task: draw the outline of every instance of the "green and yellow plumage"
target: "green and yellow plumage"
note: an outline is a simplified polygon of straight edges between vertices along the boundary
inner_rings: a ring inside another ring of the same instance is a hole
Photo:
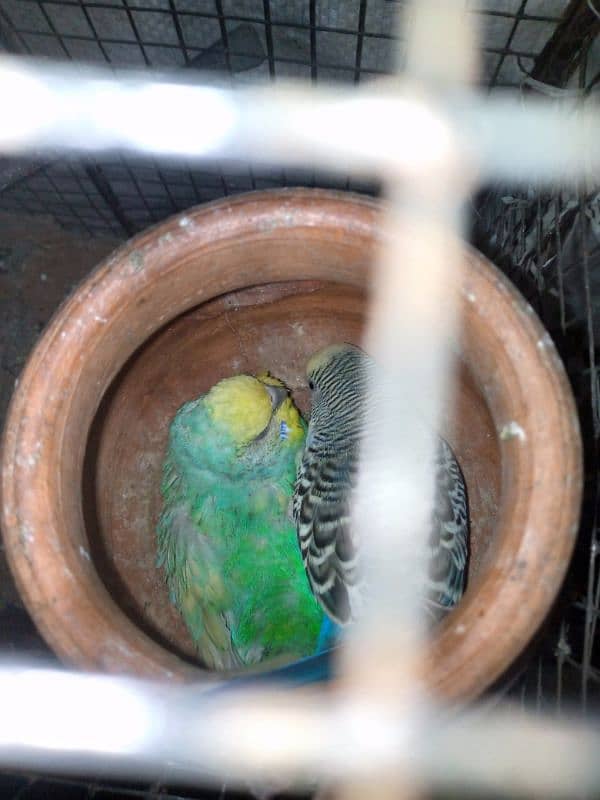
[[[282,383],[265,373],[256,377],[241,375],[219,381],[207,394],[182,406],[172,422],[162,484],[163,508],[158,527],[158,563],[164,567],[173,602],[178,606],[205,665],[215,669],[234,669],[275,657],[298,658],[313,652],[323,616],[308,586],[298,548],[294,525],[288,515],[297,466],[307,428]]]

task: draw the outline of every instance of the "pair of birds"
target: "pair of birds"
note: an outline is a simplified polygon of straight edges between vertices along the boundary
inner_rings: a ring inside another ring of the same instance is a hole
[[[255,376],[240,375],[224,379],[198,399],[182,406],[172,422],[162,484],[163,508],[158,527],[158,564],[164,566],[172,600],[180,611],[206,667],[219,670],[235,670],[271,659],[296,662],[280,671],[298,683],[324,678],[328,662],[318,654],[330,648],[340,627],[351,623],[356,615],[356,599],[362,588],[356,572],[360,549],[350,532],[349,501],[356,479],[360,443],[367,404],[367,379],[372,360],[359,348],[346,344],[329,346],[315,354],[306,365],[312,404],[308,430],[283,383],[267,373]],[[449,609],[457,603],[463,591],[468,545],[468,518],[466,489],[460,468],[448,444],[440,437],[436,465],[436,496],[429,542],[428,606]]]

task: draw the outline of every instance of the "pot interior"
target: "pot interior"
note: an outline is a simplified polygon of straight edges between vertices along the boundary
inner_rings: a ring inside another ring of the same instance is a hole
[[[271,283],[227,294],[189,310],[157,332],[130,358],[106,393],[91,428],[84,467],[83,488],[84,517],[91,555],[98,573],[116,603],[138,627],[170,651],[193,661],[195,650],[179,615],[169,600],[163,572],[155,567],[155,528],[161,507],[160,482],[169,424],[180,405],[206,391],[221,378],[243,372],[253,373],[265,369],[285,381],[302,411],[308,413],[308,393],[303,369],[312,352],[335,341],[361,342],[366,316],[366,295],[359,290],[345,285],[310,281]],[[471,547],[468,590],[473,592],[493,549],[501,481],[500,453],[494,425],[487,403],[470,367],[458,351],[454,397],[446,412],[442,432],[456,453],[464,473],[468,489],[471,523]]]

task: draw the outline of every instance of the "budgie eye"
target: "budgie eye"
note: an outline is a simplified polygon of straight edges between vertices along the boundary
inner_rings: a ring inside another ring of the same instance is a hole
[[[289,435],[289,427],[285,421],[281,421],[280,423],[279,438],[282,440],[287,440],[287,439]]]
[[[309,380],[308,384],[309,388],[311,391],[314,390],[314,382],[311,380]]]

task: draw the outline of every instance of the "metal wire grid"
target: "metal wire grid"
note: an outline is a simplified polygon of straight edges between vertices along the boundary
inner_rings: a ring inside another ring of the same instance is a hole
[[[538,312],[559,348],[573,386],[578,405],[586,457],[586,483],[582,521],[576,552],[562,597],[553,616],[536,645],[538,653],[512,691],[527,705],[542,710],[554,709],[560,712],[563,701],[579,700],[582,710],[597,709],[600,698],[600,650],[596,636],[599,607],[600,577],[597,560],[599,535],[597,509],[600,487],[598,464],[598,447],[600,440],[600,412],[597,356],[599,313],[598,258],[600,194],[596,193],[586,197],[563,193],[552,195],[532,189],[528,192],[513,194],[498,192],[488,195],[479,209],[479,220],[475,225],[477,245],[495,260],[519,287]],[[597,271],[592,276],[591,263]]]
[[[184,0],[2,0],[0,17],[6,28],[4,39],[8,49],[56,58],[108,62],[116,66],[129,65],[156,67],[188,65],[220,37],[229,73],[234,71],[232,61],[236,56],[254,55],[230,45],[230,33],[241,23],[255,26],[265,47],[265,70],[273,77],[290,74],[284,65],[299,67],[290,72],[315,79],[335,78],[357,82],[366,77],[390,72],[394,38],[390,33],[397,4],[386,0],[359,0],[353,4],[311,0],[301,3],[284,0],[204,0],[200,2]],[[514,69],[516,60],[532,63],[559,21],[568,3],[563,0],[510,0],[504,3],[473,3],[474,12],[481,15],[484,28],[499,44],[483,43],[484,72],[491,86],[515,86],[519,84],[519,69]]]
[[[179,211],[196,204],[247,191],[293,185],[337,188],[371,194],[378,193],[378,185],[364,181],[341,179],[309,171],[258,172],[249,168],[235,168],[209,164],[201,171],[180,163],[160,164],[153,160],[116,157],[109,161],[85,163],[80,160],[63,160],[41,166],[33,176],[27,176],[17,181],[0,194],[0,210],[22,214],[51,213],[63,227],[92,235],[111,234],[129,236]]]
[[[536,654],[510,691],[530,708],[561,713],[564,702],[578,702],[582,711],[596,710],[600,701],[600,645],[596,636],[600,609],[600,565],[598,561],[600,538],[598,507],[600,496],[600,384],[597,359],[600,342],[600,192],[544,191],[534,187],[516,192],[506,187],[485,192],[477,207],[474,223],[474,238],[477,245],[508,274],[534,307],[555,341],[567,368],[577,402],[585,452],[586,478],[582,519],[575,556],[562,595],[550,620],[534,646]],[[598,83],[598,74],[588,74],[586,53],[595,45],[592,40],[583,51],[577,77],[578,89],[584,94],[591,92]]]
[[[390,32],[398,4],[384,0],[357,0],[353,3],[282,0],[202,0],[0,0],[0,43],[9,51],[69,60],[109,63],[116,68],[129,66],[164,67],[196,67],[215,70],[236,83],[259,77],[300,77],[357,83],[390,72],[395,38]],[[109,161],[84,163],[63,161],[43,167],[35,178],[24,177],[0,193],[0,209],[20,213],[52,212],[62,226],[92,234],[118,234],[128,236],[190,205],[249,190],[279,186],[310,185],[378,194],[378,185],[303,171],[257,172],[247,168],[241,170],[212,163],[199,171],[181,163],[167,167],[151,162],[120,158]],[[567,0],[507,0],[503,3],[471,3],[483,27],[483,81],[489,88],[518,86],[530,74],[536,74],[536,65],[568,5]]]
[[[84,231],[92,235],[112,233],[118,235],[123,235],[123,228],[116,217],[114,209],[110,207],[89,176],[84,165],[80,163],[63,161],[41,167],[35,174],[20,181],[3,199],[2,206],[3,210],[24,214],[44,214],[51,213],[67,228]]]

